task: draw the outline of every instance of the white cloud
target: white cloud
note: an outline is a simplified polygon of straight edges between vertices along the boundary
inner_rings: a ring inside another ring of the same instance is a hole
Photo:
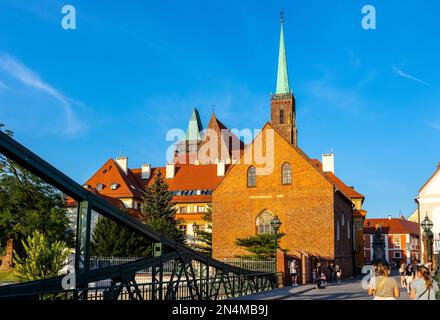
[[[7,54],[0,54],[0,69],[2,69],[25,85],[29,87],[44,93],[50,96],[58,101],[63,109],[66,119],[65,133],[69,135],[75,135],[83,128],[77,118],[74,111],[74,106],[79,106],[80,104],[62,94],[61,92],[40,78],[39,75],[31,70],[18,60]],[[1,89],[1,82],[0,87]]]
[[[396,67],[393,67],[393,72],[401,77],[414,81],[418,82],[425,85],[430,85],[430,84],[423,80],[417,78],[407,73]]]
[[[440,131],[440,122],[434,123],[436,122],[430,122],[432,123],[427,123],[426,125],[436,130]]]

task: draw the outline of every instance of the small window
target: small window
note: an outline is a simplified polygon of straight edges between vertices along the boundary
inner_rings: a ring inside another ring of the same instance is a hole
[[[394,248],[400,249],[401,247],[401,241],[400,236],[394,236],[393,239]]]
[[[256,170],[254,166],[250,166],[247,173],[247,186],[250,187],[256,187]]]
[[[282,184],[284,185],[288,185],[292,184],[292,180],[291,165],[288,163],[284,163],[282,167]]]
[[[395,251],[394,254],[394,258],[402,258],[402,256],[401,252],[397,251]]]
[[[340,239],[340,224],[338,219],[336,226],[336,240],[339,241]]]
[[[100,183],[101,184],[97,184],[96,188],[99,192],[100,191],[104,189],[104,184]]]
[[[179,210],[180,213],[186,213],[186,209],[188,208],[185,207],[180,207]]]
[[[284,110],[280,110],[279,114],[280,118],[280,124],[284,124]]]
[[[198,206],[198,212],[205,212],[205,207],[203,206]]]
[[[115,190],[119,188],[120,185],[118,183],[114,183],[112,184],[111,185],[111,190]]]

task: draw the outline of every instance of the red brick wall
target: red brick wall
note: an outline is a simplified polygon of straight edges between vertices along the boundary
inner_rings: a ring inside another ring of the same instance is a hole
[[[295,250],[301,250],[317,254],[324,258],[337,256],[344,257],[350,254],[351,241],[344,237],[345,231],[341,231],[341,239],[336,245],[335,234],[335,207],[339,210],[339,215],[346,214],[346,224],[350,223],[352,214],[350,203],[335,195],[333,185],[327,181],[317,169],[275,132],[274,141],[275,148],[274,161],[274,169],[271,174],[257,177],[257,188],[247,188],[247,171],[250,165],[241,163],[234,166],[213,193],[213,257],[218,258],[232,257],[249,253],[233,244],[237,238],[243,238],[256,235],[256,218],[263,210],[268,210],[277,215],[282,222],[281,231],[286,234],[281,243],[281,247],[287,249],[289,254],[296,254]],[[281,185],[281,166],[288,161],[292,166],[292,185]],[[265,128],[263,133],[263,147],[265,144]]]

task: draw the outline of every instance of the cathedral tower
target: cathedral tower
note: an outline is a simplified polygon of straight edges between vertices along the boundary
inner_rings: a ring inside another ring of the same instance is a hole
[[[271,124],[293,145],[297,146],[296,110],[295,103],[295,98],[289,84],[287,62],[284,38],[284,29],[283,31],[284,20],[283,13],[281,13],[281,30],[279,52],[277,80],[276,93],[271,96]]]

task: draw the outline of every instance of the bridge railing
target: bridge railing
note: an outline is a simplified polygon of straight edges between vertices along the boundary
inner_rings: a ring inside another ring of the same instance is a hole
[[[92,193],[0,130],[0,153],[77,202],[75,265],[76,288],[86,288],[66,291],[62,284],[63,276],[0,287],[0,299],[11,297],[32,297],[40,295],[45,299],[49,297],[56,299],[58,294],[65,295],[70,292],[73,298],[88,297],[90,290],[95,290],[96,298],[101,289],[105,292],[104,299],[119,299],[124,295],[124,291],[118,289],[125,288],[129,298],[142,298],[140,294],[133,295],[134,292],[152,292],[144,296],[154,299],[185,297],[184,291],[189,290],[192,299],[207,299],[220,297],[224,294],[231,295],[253,293],[272,288],[278,284],[274,273],[262,273],[227,264],[190,249],[184,245],[164,236]],[[141,235],[153,243],[161,243],[163,250],[158,256],[152,256],[114,266],[92,269],[90,262],[90,250],[92,213],[97,213]],[[136,278],[137,272],[147,268],[151,269],[151,280],[149,284],[138,285]],[[102,288],[90,288],[89,285],[110,278],[110,286]],[[174,263],[174,269],[168,277],[165,273],[167,263]]]

